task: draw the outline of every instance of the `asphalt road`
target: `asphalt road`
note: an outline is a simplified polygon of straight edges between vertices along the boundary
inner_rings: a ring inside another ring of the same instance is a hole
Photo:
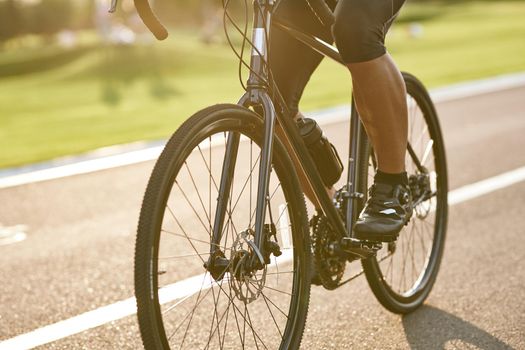
[[[445,255],[437,282],[425,306],[412,314],[403,317],[389,313],[376,301],[363,277],[333,292],[313,286],[307,326],[302,344],[305,349],[525,349],[525,183],[521,183],[451,207]],[[136,225],[142,197],[153,162],[0,190],[0,221],[4,226],[28,225],[28,238],[24,242],[0,247],[0,341],[129,297],[133,295],[133,252]],[[525,166],[525,87],[440,103],[438,107],[448,153],[450,189],[456,188]],[[131,316],[39,347],[43,349],[139,349],[141,344],[135,317]],[[346,145],[346,125],[339,123],[324,128],[331,140],[340,148]]]

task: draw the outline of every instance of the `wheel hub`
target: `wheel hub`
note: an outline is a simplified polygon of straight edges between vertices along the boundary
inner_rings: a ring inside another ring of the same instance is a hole
[[[409,176],[409,185],[411,190],[415,212],[416,216],[420,219],[426,218],[430,212],[431,207],[430,203],[425,204],[428,200],[432,194],[430,174],[425,169],[425,173],[419,173]]]
[[[222,250],[216,249],[204,265],[204,267],[216,281],[221,281],[226,277],[228,282],[238,299],[248,304],[256,300],[260,295],[265,285],[267,269],[272,254],[276,257],[280,256],[282,253],[275,237],[275,229],[274,225],[265,225],[264,230],[265,239],[263,252],[261,253],[253,242],[255,234],[253,230],[248,229],[240,233],[230,249],[231,256],[228,260]],[[273,236],[275,241],[269,239]],[[260,260],[264,260],[263,265]],[[227,272],[230,276],[225,276]]]
[[[265,285],[267,269],[266,264],[261,270],[254,261],[258,261],[258,256],[252,247],[248,242],[248,237],[253,235],[253,231],[247,230],[239,235],[237,240],[232,247],[231,252],[232,259],[229,268],[230,278],[229,283],[237,298],[246,304],[253,302],[260,296]]]

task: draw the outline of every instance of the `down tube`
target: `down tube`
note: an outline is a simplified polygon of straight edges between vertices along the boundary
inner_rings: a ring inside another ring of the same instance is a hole
[[[334,230],[342,237],[346,236],[347,232],[343,220],[334,205],[331,198],[326,191],[324,183],[311,156],[293,120],[294,119],[278,114],[279,122],[289,143],[292,147],[295,156],[299,161],[300,166],[317,200],[320,205],[323,212],[333,226]]]

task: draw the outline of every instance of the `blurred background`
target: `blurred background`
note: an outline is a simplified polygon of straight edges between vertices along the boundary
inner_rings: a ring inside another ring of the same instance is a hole
[[[154,6],[171,33],[167,41],[157,42],[138,18],[131,0],[121,0],[117,14],[107,13],[111,0],[0,0],[0,267],[0,349],[16,349],[2,343],[20,335],[44,345],[38,349],[138,349],[142,345],[135,315],[112,321],[123,314],[123,300],[133,314],[133,251],[140,205],[153,161],[34,183],[23,176],[24,172],[55,165],[92,157],[125,149],[144,147],[142,140],[160,144],[188,117],[209,104],[237,101],[243,92],[238,79],[238,61],[224,37],[221,0],[155,0]],[[389,50],[402,69],[416,75],[431,89],[464,82],[520,72],[520,84],[470,96],[441,99],[437,105],[447,150],[450,210],[445,259],[427,305],[407,317],[390,314],[376,302],[363,277],[328,295],[323,288],[313,288],[304,341],[304,349],[525,349],[525,162],[525,0],[408,0],[386,39]],[[344,67],[325,60],[311,79],[302,101],[302,111],[309,112],[349,103],[351,90],[349,74]],[[322,128],[341,151],[347,143],[347,122],[334,122]],[[230,0],[232,14],[240,24],[244,22],[244,0]],[[10,183],[10,174],[21,174],[24,186]],[[93,327],[103,325],[72,336],[79,326]],[[240,35],[233,35],[235,46],[241,43]],[[55,337],[62,337],[52,344],[42,344]],[[397,250],[408,258],[409,249]]]
[[[237,74],[238,63],[226,41],[223,30],[221,1],[216,0],[155,0],[154,5],[162,20],[170,28],[170,36],[165,42],[157,42],[138,18],[131,0],[122,0],[116,14],[108,14],[109,0],[0,0],[0,170],[85,152],[102,147],[139,141],[164,139],[194,112],[212,103],[236,102],[242,93]],[[388,47],[402,69],[414,73],[431,88],[459,82],[525,70],[525,0],[447,1],[409,0],[390,33]],[[302,107],[306,112],[349,102],[351,85],[342,68],[328,61],[323,63],[312,79],[303,99]],[[244,1],[231,0],[231,10],[242,24]],[[241,37],[233,36],[238,45]]]

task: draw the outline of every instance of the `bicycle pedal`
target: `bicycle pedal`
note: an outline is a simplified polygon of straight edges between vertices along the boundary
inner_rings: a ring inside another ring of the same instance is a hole
[[[358,248],[374,250],[378,250],[382,248],[382,242],[364,240],[360,240],[355,238],[344,238],[343,240],[345,241],[347,245]]]
[[[380,242],[367,241],[349,237],[345,237],[342,241],[342,248],[343,250],[356,255],[362,258],[367,258],[375,255],[377,251],[382,248],[382,243]]]

